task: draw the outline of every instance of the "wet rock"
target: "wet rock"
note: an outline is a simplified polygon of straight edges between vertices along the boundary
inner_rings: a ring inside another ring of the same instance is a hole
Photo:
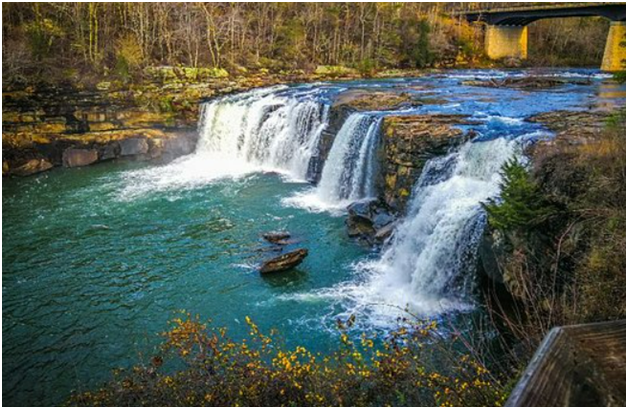
[[[308,166],[307,179],[310,183],[319,183],[322,173],[322,169],[331,149],[336,136],[344,123],[354,109],[346,105],[335,105],[330,108],[328,115],[328,123],[326,127],[322,132],[318,145],[316,154],[312,157]]]
[[[43,172],[52,168],[53,164],[48,161],[44,159],[31,159],[22,165],[12,170],[10,173],[19,176],[27,176]]]
[[[64,167],[78,167],[90,165],[98,160],[98,154],[97,150],[93,149],[82,149],[70,148],[63,151],[63,155],[62,159]]]
[[[460,85],[495,88],[505,88],[524,89],[528,90],[535,89],[543,89],[552,88],[568,84],[581,85],[590,85],[592,80],[584,79],[565,79],[553,77],[510,77],[503,79],[475,80],[470,80],[462,81]]]
[[[386,91],[378,91],[354,89],[340,94],[336,98],[334,105],[337,107],[342,106],[347,107],[355,111],[384,111],[401,109],[401,108],[421,105],[420,101],[414,98],[412,94],[405,92],[393,89]]]
[[[388,224],[381,228],[376,231],[374,237],[375,241],[379,242],[383,242],[389,238],[390,237],[391,237],[397,224],[397,223],[393,222]]]
[[[262,235],[263,238],[270,243],[282,245],[287,244],[287,240],[291,237],[290,233],[286,232],[269,232]]]
[[[130,138],[119,141],[120,149],[120,156],[134,156],[143,155],[149,152],[149,148],[148,144],[145,139],[141,138]]]
[[[595,138],[598,134],[606,125],[612,113],[604,110],[592,111],[574,111],[559,110],[542,113],[527,118],[528,121],[542,124],[554,132],[555,132],[558,139],[566,139],[575,144]],[[616,112],[618,115],[622,112]]]
[[[348,208],[348,216],[346,220],[347,231],[349,236],[354,238],[358,238],[372,244],[388,237],[383,230],[388,226],[393,224],[395,219],[395,215],[390,207],[384,201],[377,199],[367,201],[362,201],[351,204]],[[378,232],[381,232],[378,239]]]
[[[119,142],[113,142],[103,146],[100,150],[99,156],[101,161],[109,160],[114,159],[119,156],[120,152],[120,147],[118,143]]]
[[[408,115],[406,116],[388,116],[384,119],[382,127],[382,140],[379,155],[382,166],[378,183],[378,189],[382,194],[387,205],[400,212],[404,210],[409,199],[414,185],[427,161],[435,157],[445,155],[453,148],[468,140],[472,133],[463,131],[456,125],[470,125],[474,123],[464,116],[460,115]]]
[[[271,259],[264,262],[260,268],[260,273],[264,274],[288,270],[300,264],[308,254],[308,249],[298,249],[282,255]]]

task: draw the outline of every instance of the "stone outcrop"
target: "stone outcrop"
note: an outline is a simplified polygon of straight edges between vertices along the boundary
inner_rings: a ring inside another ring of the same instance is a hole
[[[264,274],[276,272],[285,271],[293,268],[302,263],[302,262],[308,254],[308,249],[298,249],[293,251],[292,251],[271,259],[264,262],[260,268],[260,273]]]
[[[391,235],[396,215],[390,207],[383,201],[379,199],[358,202],[351,204],[348,208],[348,216],[346,220],[347,230],[350,237],[356,238],[368,244],[374,244],[381,243]]]
[[[78,167],[90,165],[98,160],[98,151],[95,149],[85,149],[67,148],[63,153],[62,162],[63,160],[63,166],[68,167]]]
[[[457,126],[471,123],[465,116],[457,115],[399,115],[386,117],[383,122],[380,152],[380,159],[381,169],[378,189],[387,204],[402,213],[411,195],[412,189],[427,161],[432,158],[446,154],[450,149],[466,141],[471,136]]]
[[[461,82],[461,85],[494,88],[508,88],[528,90],[552,88],[569,84],[578,85],[588,85],[592,84],[591,80],[585,79],[565,79],[553,77],[535,77],[530,76],[526,77],[511,77],[503,79],[473,80],[466,80]]]
[[[168,159],[193,151],[197,137],[192,124],[175,117],[172,112],[160,112],[136,106],[136,101],[111,92],[95,91],[88,92],[75,89],[52,88],[37,91],[27,90],[3,93],[3,175],[27,176],[35,170],[42,171],[57,166],[75,167],[88,165],[121,157],[140,159]],[[41,159],[52,166],[37,166],[31,161]]]

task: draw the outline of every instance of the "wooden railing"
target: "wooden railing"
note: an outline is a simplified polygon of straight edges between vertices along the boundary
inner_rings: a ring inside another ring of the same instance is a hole
[[[559,327],[553,329],[545,338],[507,401],[506,406],[626,406],[626,320],[609,322]]]

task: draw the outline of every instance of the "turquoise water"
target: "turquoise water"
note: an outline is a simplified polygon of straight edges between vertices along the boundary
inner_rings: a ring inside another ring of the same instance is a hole
[[[286,205],[284,200],[311,188],[306,184],[275,173],[252,173],[238,177],[191,183],[202,167],[212,168],[212,163],[197,163],[184,169],[175,164],[168,173],[149,163],[119,161],[78,169],[57,169],[34,177],[3,179],[3,399],[10,404],[63,404],[72,389],[93,387],[108,379],[113,367],[127,367],[149,353],[160,338],[156,335],[167,328],[167,321],[183,309],[213,320],[216,326],[227,326],[235,338],[245,333],[244,317],[248,315],[264,330],[277,327],[291,345],[301,344],[323,352],[336,342],[335,317],[347,308],[330,289],[354,291],[356,287],[339,285],[356,281],[354,263],[380,257],[347,237],[343,217]],[[516,138],[539,128],[519,119],[548,109],[586,108],[599,104],[600,80],[590,86],[569,86],[546,92],[481,89],[456,85],[462,79],[483,75],[521,75],[516,71],[508,74],[468,72],[414,79],[321,84],[323,98],[347,88],[399,87],[447,99],[447,103],[416,108],[416,112],[466,113],[480,119],[478,142],[503,137]],[[256,272],[255,265],[272,254],[260,235],[266,231],[289,230],[300,245],[309,249],[310,254],[296,270],[263,277]]]
[[[299,185],[284,182],[277,175],[257,174],[237,180],[229,180],[184,193],[160,193],[125,201],[116,195],[126,182],[120,177],[129,167],[148,166],[129,163],[111,163],[80,169],[59,170],[27,179],[12,180],[3,184],[3,313],[4,392],[11,402],[59,403],[72,387],[106,379],[113,367],[128,365],[157,340],[156,334],[166,328],[167,321],[181,308],[211,319],[217,325],[230,327],[232,335],[244,334],[243,318],[248,315],[263,328],[275,327],[287,334],[297,326],[301,340],[323,350],[331,338],[321,336],[320,303],[283,300],[282,295],[330,286],[349,277],[348,264],[366,252],[347,238],[342,218],[281,206],[280,199],[289,195]],[[260,237],[260,233],[284,228],[310,250],[310,256],[294,271],[262,277],[251,267],[270,253],[259,250],[268,247]]]

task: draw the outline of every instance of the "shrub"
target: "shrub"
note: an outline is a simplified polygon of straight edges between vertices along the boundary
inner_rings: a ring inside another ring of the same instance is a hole
[[[501,200],[491,200],[484,206],[487,211],[490,225],[495,228],[506,230],[528,228],[541,223],[557,209],[546,199],[536,183],[532,180],[526,167],[515,158],[513,158],[504,164],[502,168]]]
[[[329,354],[314,353],[301,346],[290,349],[277,342],[275,332],[265,335],[247,316],[246,321],[250,329],[249,336],[238,343],[229,338],[225,329],[210,329],[196,317],[187,314],[172,321],[172,328],[164,334],[165,339],[158,356],[154,356],[148,363],[134,367],[131,371],[116,371],[114,380],[99,390],[74,395],[69,403],[77,405],[162,406],[196,405],[219,406],[284,406],[445,405],[501,405],[505,398],[503,385],[490,374],[486,367],[467,354],[454,352],[450,348],[445,372],[432,370],[429,363],[434,357],[426,346],[440,341],[435,322],[418,323],[409,327],[403,327],[381,340],[363,335],[357,339],[349,337],[343,329],[340,333],[340,348]],[[179,368],[175,371],[163,369],[172,366]],[[352,326],[351,318],[343,327]]]

